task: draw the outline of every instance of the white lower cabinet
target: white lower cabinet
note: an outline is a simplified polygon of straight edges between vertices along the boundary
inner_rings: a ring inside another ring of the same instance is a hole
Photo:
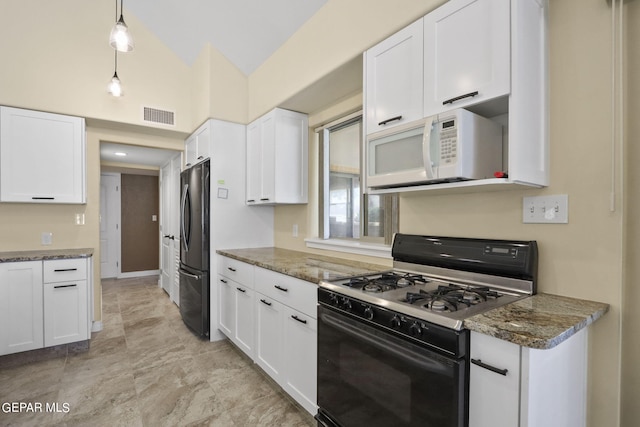
[[[218,258],[218,277],[219,306],[218,311],[219,315],[218,324],[219,329],[243,351],[250,357],[254,358],[255,338],[255,324],[253,278],[253,266],[223,257]]]
[[[42,261],[29,261],[27,262],[20,262],[0,263],[0,355],[3,355],[41,348],[43,347],[43,320]]]
[[[587,341],[587,328],[551,349],[535,349],[524,347],[489,336],[471,332],[471,350],[469,427],[579,427],[586,426]]]
[[[283,369],[282,370],[284,360],[282,356],[284,339],[284,335],[283,320],[284,312],[282,304],[261,294],[257,294],[256,301],[256,355],[255,362],[277,382],[282,385]]]
[[[257,315],[256,362],[299,404],[312,414],[317,413],[317,363],[317,323],[316,319],[317,293],[317,285],[263,268],[255,268],[256,309]]]
[[[223,256],[219,256],[218,262],[219,298],[219,329],[251,358],[298,403],[314,416],[317,411],[316,397],[317,379],[317,285],[263,268],[257,267]]]
[[[0,355],[8,354],[86,340],[90,339],[90,306],[91,260],[86,258],[0,263]]]
[[[44,347],[70,343],[87,339],[89,334],[87,319],[88,315],[87,297],[88,293],[86,280],[74,282],[50,283],[44,283]]]
[[[286,375],[284,389],[302,406],[309,412],[313,414],[317,411],[317,380],[316,376],[317,368],[317,319],[285,306],[283,311],[284,317],[284,347],[283,361],[286,368]]]
[[[254,318],[254,290],[239,286],[235,289],[236,299],[235,297],[236,308],[236,321],[235,342],[245,353],[251,357],[254,355],[254,331],[255,327]]]

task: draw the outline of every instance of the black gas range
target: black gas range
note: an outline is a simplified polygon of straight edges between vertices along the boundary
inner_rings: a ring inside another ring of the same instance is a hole
[[[398,234],[394,239],[392,253],[394,260],[393,269],[373,274],[320,283],[318,294],[318,423],[323,426],[413,426],[464,427],[468,425],[469,332],[464,329],[464,320],[469,317],[535,294],[537,278],[537,243],[532,241],[476,239]]]

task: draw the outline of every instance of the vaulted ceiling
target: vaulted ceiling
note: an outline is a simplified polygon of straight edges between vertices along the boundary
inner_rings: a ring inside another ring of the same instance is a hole
[[[286,41],[299,28],[325,4],[327,0],[140,0],[128,0],[124,2],[125,20],[127,13],[131,13],[187,64],[191,65],[206,44],[210,43],[245,74],[249,75]]]

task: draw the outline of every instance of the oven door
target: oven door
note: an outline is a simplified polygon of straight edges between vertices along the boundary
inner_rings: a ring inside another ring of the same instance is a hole
[[[319,304],[318,313],[318,400],[319,412],[316,418],[319,425],[349,427],[378,426],[463,427],[468,426],[468,364],[464,358],[458,359],[432,351],[392,333],[366,324],[362,321]]]

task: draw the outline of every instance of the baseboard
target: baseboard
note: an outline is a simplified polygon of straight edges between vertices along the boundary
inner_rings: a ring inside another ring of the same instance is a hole
[[[92,323],[91,332],[99,332],[103,330],[103,325],[102,321],[93,321]]]
[[[145,271],[138,271],[122,273],[118,275],[118,279],[130,278],[143,277],[148,276],[159,275],[160,274],[160,270],[147,270]]]

